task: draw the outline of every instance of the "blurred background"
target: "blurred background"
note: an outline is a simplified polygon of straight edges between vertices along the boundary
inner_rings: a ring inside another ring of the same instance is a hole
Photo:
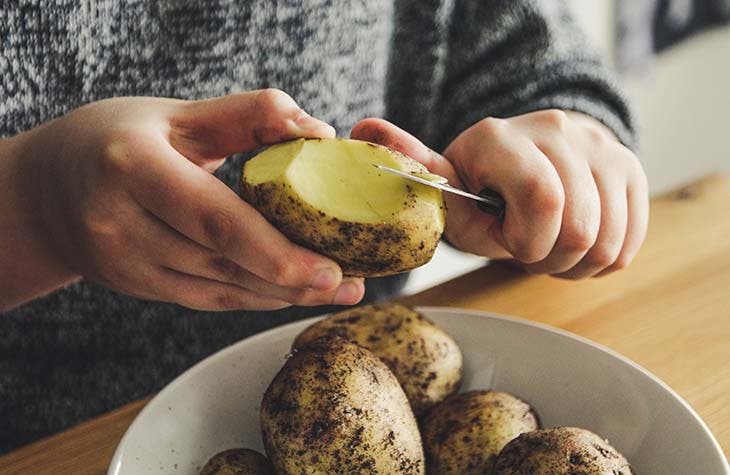
[[[566,0],[576,20],[582,27],[592,45],[616,73],[634,107],[641,143],[639,154],[648,177],[651,195],[656,195],[688,183],[712,172],[730,172],[730,0]],[[442,245],[430,263],[412,272],[404,291],[409,295],[482,266],[485,260],[464,254]]]

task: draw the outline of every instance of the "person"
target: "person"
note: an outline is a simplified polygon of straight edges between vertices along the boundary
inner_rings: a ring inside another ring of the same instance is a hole
[[[636,156],[634,126],[625,100],[559,0],[438,0],[426,3],[410,0],[272,2],[268,1],[121,1],[113,2],[11,2],[0,13],[0,230],[0,353],[0,450],[9,450],[155,391],[202,357],[249,334],[328,309],[322,305],[350,305],[395,294],[404,277],[368,282],[368,296],[363,279],[344,277],[336,262],[291,243],[233,191],[245,155],[269,144],[300,137],[346,136],[380,143],[405,152],[456,186],[475,191],[487,186],[504,195],[508,209],[502,223],[459,197],[446,196],[448,210],[445,237],[451,245],[477,255],[518,260],[529,271],[573,279],[604,275],[628,265],[644,240],[648,217],[646,177]]]

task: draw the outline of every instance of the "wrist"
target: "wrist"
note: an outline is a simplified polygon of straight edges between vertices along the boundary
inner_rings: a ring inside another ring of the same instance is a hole
[[[0,226],[4,231],[0,237],[0,261],[3,269],[0,275],[0,310],[11,308],[46,294],[71,282],[80,277],[64,266],[54,253],[51,243],[54,237],[44,230],[41,219],[43,203],[49,199],[48,183],[44,183],[42,170],[38,169],[44,160],[39,160],[39,153],[52,153],[53,148],[43,144],[44,129],[49,125],[44,125],[0,142]]]

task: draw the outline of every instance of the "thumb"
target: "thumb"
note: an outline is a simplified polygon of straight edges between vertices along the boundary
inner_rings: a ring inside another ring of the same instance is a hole
[[[314,137],[326,138],[335,136],[335,130],[329,125],[308,115],[288,94],[276,89],[265,89],[235,94],[206,100],[186,102],[170,117],[170,143],[179,152],[198,164],[210,160],[218,160],[234,153],[250,151],[271,144],[304,137]]]
[[[391,123],[382,119],[368,118],[357,123],[352,130],[350,138],[368,141],[382,145],[398,151],[410,157],[423,164],[430,172],[445,177],[452,186],[461,187],[462,183],[453,165],[445,158],[432,150],[415,137]]]

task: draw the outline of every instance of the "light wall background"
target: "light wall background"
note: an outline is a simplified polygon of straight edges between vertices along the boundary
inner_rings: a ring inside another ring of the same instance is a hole
[[[636,109],[641,139],[640,156],[644,164],[653,195],[671,189],[715,171],[730,171],[730,57],[730,26],[703,33],[660,54],[645,71],[624,76],[622,80],[628,94]],[[609,64],[613,65],[615,33],[614,24],[615,0],[567,0],[576,18]]]
[[[642,73],[625,76],[621,79],[627,93],[635,108],[641,139],[640,157],[646,170],[652,195],[683,185],[709,173],[721,171],[730,172],[730,27],[708,31],[663,53]],[[567,0],[576,18],[609,65],[614,65],[614,14],[615,0]],[[442,244],[431,262],[412,272],[404,292],[409,295],[483,266],[486,260],[458,252]]]

